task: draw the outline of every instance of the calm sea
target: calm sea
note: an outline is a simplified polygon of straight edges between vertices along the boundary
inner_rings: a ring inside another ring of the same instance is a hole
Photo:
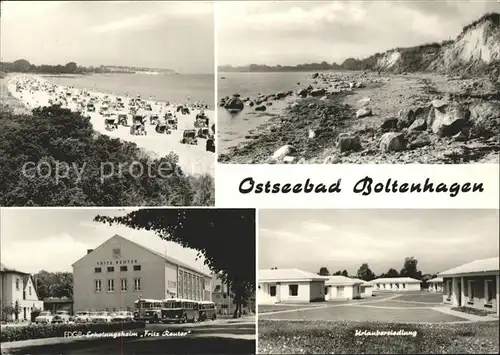
[[[93,74],[95,75],[71,76],[46,76],[46,79],[55,84],[66,86],[72,85],[77,88],[124,95],[127,93],[132,96],[139,94],[146,99],[153,95],[157,101],[168,101],[178,103],[185,103],[189,97],[191,102],[202,101],[212,107],[214,106],[214,75],[210,74],[191,74],[169,75],[127,74]]]
[[[239,94],[243,97],[255,97],[259,94],[273,94],[281,91],[296,90],[310,84],[314,81],[311,77],[311,73],[303,72],[269,73],[224,73],[218,72],[218,98]],[[245,137],[249,131],[256,128],[267,121],[274,115],[278,114],[290,101],[291,97],[288,101],[273,101],[273,105],[267,108],[265,113],[255,111],[246,105],[244,110],[236,115],[232,115],[222,108],[218,108],[218,151],[223,152],[228,148],[237,145],[241,142],[246,141]]]

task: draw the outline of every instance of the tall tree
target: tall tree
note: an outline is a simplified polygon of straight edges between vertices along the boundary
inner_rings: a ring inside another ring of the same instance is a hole
[[[419,260],[415,259],[412,255],[412,257],[406,257],[405,259],[403,268],[401,269],[400,276],[405,277],[409,277],[417,279],[421,279],[422,275],[421,271],[418,271],[417,265]]]
[[[241,315],[240,303],[255,292],[255,259],[256,255],[255,244],[255,210],[251,209],[140,209],[119,217],[96,216],[94,220],[110,224],[120,224],[134,229],[151,231],[164,240],[175,242],[185,247],[194,249],[198,251],[198,257],[204,257],[205,263],[230,289],[234,293],[237,306],[233,316],[237,317]]]
[[[63,297],[72,298],[73,296],[73,280],[72,273],[66,272],[49,272],[45,270],[42,270],[37,273],[33,275],[36,290],[38,295],[41,299],[49,297],[55,297],[59,298]]]
[[[330,276],[330,273],[327,267],[323,266],[324,267],[321,267],[318,273],[318,275],[323,276]]]
[[[337,271],[332,275],[337,276],[342,275],[342,271],[339,270]]]
[[[349,276],[347,270],[343,270],[341,274],[342,276],[347,277]]]
[[[374,279],[376,277],[373,271],[370,269],[368,264],[367,263],[363,263],[360,267],[357,272],[357,278],[358,278],[365,281],[370,281]]]
[[[399,277],[399,275],[398,271],[392,268],[390,268],[386,274],[385,273],[386,277]]]

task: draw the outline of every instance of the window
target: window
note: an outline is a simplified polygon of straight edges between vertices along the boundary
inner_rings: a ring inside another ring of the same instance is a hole
[[[122,272],[126,272],[128,270],[127,266],[120,266],[120,271]]]
[[[403,283],[402,285],[402,289],[405,289],[406,288],[406,284]]]
[[[127,291],[127,279],[123,278],[121,280],[121,291]]]
[[[101,292],[101,280],[95,280],[95,292]]]
[[[493,299],[494,291],[494,284],[492,280],[485,280],[485,290],[486,302],[487,304],[491,304]]]
[[[141,279],[139,278],[134,278],[134,291],[140,291],[141,289]]]
[[[298,285],[289,285],[289,295],[292,296],[298,296]]]
[[[19,291],[20,289],[20,281],[17,277],[15,283],[16,286],[16,290]]]
[[[101,271],[102,271],[100,267],[95,267],[94,270],[95,273],[101,273]]]
[[[32,290],[31,286],[29,286],[28,290],[29,292],[30,297],[32,294]]]
[[[107,282],[107,291],[110,292],[114,292],[114,280],[112,279],[108,279]]]
[[[114,272],[114,267],[112,266],[108,267],[107,268],[107,272]]]
[[[133,268],[134,271],[141,271],[141,265],[134,265]]]
[[[275,297],[276,295],[276,286],[274,285],[272,286],[270,286],[270,295],[271,297]]]

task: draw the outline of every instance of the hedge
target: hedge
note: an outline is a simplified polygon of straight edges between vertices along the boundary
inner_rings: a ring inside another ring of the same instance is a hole
[[[145,322],[128,322],[126,323],[116,323],[96,324],[92,323],[86,324],[55,324],[39,325],[33,324],[26,326],[8,326],[2,329],[0,333],[0,343],[33,339],[37,339],[59,337],[64,337],[66,332],[79,332],[86,333],[90,331],[94,333],[109,332],[113,332],[138,329],[145,328]]]

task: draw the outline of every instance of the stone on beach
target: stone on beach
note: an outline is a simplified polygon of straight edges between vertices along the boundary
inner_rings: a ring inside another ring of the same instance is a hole
[[[365,107],[370,104],[371,100],[369,97],[364,97],[366,98],[363,98],[359,100],[358,99],[358,103],[362,106],[360,107]]]
[[[337,164],[342,163],[342,159],[337,156],[332,156],[334,155],[326,157],[324,161],[323,160],[323,164]]]
[[[285,164],[292,164],[296,161],[296,157],[292,156],[285,156],[282,161]]]
[[[310,96],[314,97],[323,96],[325,93],[325,89],[313,89],[315,90],[311,90],[309,94],[310,94]]]
[[[359,109],[356,113],[356,118],[362,118],[367,117],[372,115],[372,110],[369,108],[364,107],[364,108]]]
[[[266,111],[266,106],[264,105],[259,105],[261,106],[256,106],[255,109],[255,111]]]
[[[314,130],[309,130],[308,133],[308,138],[310,139],[314,139],[316,136],[316,134]]]
[[[294,147],[291,145],[284,145],[274,152],[271,158],[271,159],[276,160],[281,160],[286,156],[295,152],[296,151]]]
[[[224,105],[225,108],[229,110],[243,110],[244,108],[244,102],[237,96],[233,96],[233,97],[226,101]]]
[[[398,132],[390,132],[383,134],[380,140],[380,149],[382,152],[401,151],[407,149],[407,141],[405,137],[404,133]]]
[[[359,136],[350,134],[348,133],[342,133],[337,137],[337,141],[336,144],[340,152],[354,151],[358,151],[361,150],[361,142]]]
[[[433,121],[431,126],[432,132],[441,137],[447,137],[452,136],[460,132],[469,117],[469,111],[463,107],[460,103],[453,102],[439,107],[438,109],[434,106],[433,112],[434,116]]]

